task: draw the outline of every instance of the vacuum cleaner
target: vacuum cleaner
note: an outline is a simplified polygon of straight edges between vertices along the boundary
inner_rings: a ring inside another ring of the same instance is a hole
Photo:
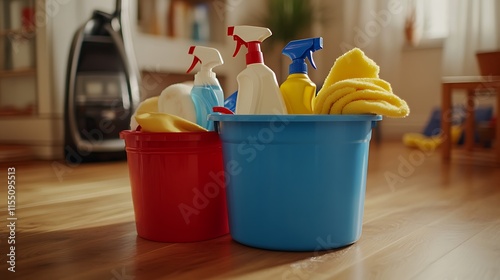
[[[66,91],[64,121],[65,135],[64,156],[68,163],[77,164],[82,162],[97,161],[118,160],[126,158],[124,141],[119,138],[119,132],[129,128],[130,119],[138,105],[140,100],[139,83],[139,76],[132,44],[128,14],[129,0],[116,0],[116,10],[111,14],[96,10],[88,21],[80,27],[74,36],[71,47],[68,63],[66,82]]]

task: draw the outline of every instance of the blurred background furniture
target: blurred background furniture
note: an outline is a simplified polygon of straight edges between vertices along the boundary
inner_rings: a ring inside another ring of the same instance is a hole
[[[445,161],[450,160],[452,144],[450,134],[452,118],[452,94],[462,92],[457,90],[465,90],[467,97],[465,123],[465,150],[471,153],[474,149],[476,129],[474,112],[476,96],[486,91],[493,94],[496,99],[496,113],[495,134],[493,146],[494,150],[494,155],[496,163],[500,163],[500,122],[498,121],[500,116],[500,98],[497,97],[500,90],[500,51],[494,51],[492,52],[477,52],[476,57],[480,71],[481,76],[465,76],[443,77],[442,82],[442,110],[441,123],[443,135],[443,141],[442,156]]]

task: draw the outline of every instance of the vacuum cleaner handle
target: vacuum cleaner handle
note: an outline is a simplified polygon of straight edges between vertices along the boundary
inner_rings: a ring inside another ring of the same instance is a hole
[[[122,17],[122,12],[123,0],[116,0],[115,9],[115,11],[111,14],[102,11],[96,10],[95,9],[94,14],[93,18],[100,18],[108,22],[111,22],[113,18],[118,18],[118,19],[121,23]],[[124,3],[127,4],[129,3]]]
[[[115,7],[115,14],[116,16],[120,16],[121,15],[122,7],[122,0],[116,0]]]

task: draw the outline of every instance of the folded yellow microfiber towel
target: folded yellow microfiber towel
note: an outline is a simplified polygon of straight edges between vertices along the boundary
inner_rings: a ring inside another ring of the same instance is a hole
[[[316,114],[377,114],[392,117],[406,117],[409,113],[409,108],[406,102],[394,94],[389,83],[379,78],[379,67],[374,61],[369,58],[358,48],[354,48],[337,59],[326,79],[323,86],[313,101],[313,112]]]

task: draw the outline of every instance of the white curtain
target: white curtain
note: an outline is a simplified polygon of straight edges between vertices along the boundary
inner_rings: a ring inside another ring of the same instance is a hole
[[[401,52],[404,42],[404,21],[406,14],[406,0],[343,0],[344,7],[342,16],[343,30],[343,40],[340,46],[343,53],[353,47],[357,47],[361,49],[381,67],[381,77],[397,77],[399,70],[399,64]]]
[[[359,47],[369,56],[375,60],[381,67],[381,76],[390,76],[397,77],[399,67],[397,62],[400,58],[402,48],[404,44],[404,32],[405,18],[408,14],[409,8],[414,5],[417,9],[417,29],[422,23],[422,13],[431,14],[435,17],[435,7],[438,1],[420,0],[343,0],[343,8],[342,19],[343,31],[341,47],[342,51],[346,51],[352,47]],[[466,75],[478,75],[479,71],[475,55],[479,51],[500,50],[500,0],[447,0],[448,24],[448,33],[446,37],[443,52],[443,76]],[[428,8],[420,9],[421,5]],[[424,21],[430,21],[427,17]]]
[[[496,0],[449,0],[449,33],[445,43],[443,58],[443,76],[479,75],[479,71],[475,55],[479,51],[488,51],[500,49],[500,1]]]

